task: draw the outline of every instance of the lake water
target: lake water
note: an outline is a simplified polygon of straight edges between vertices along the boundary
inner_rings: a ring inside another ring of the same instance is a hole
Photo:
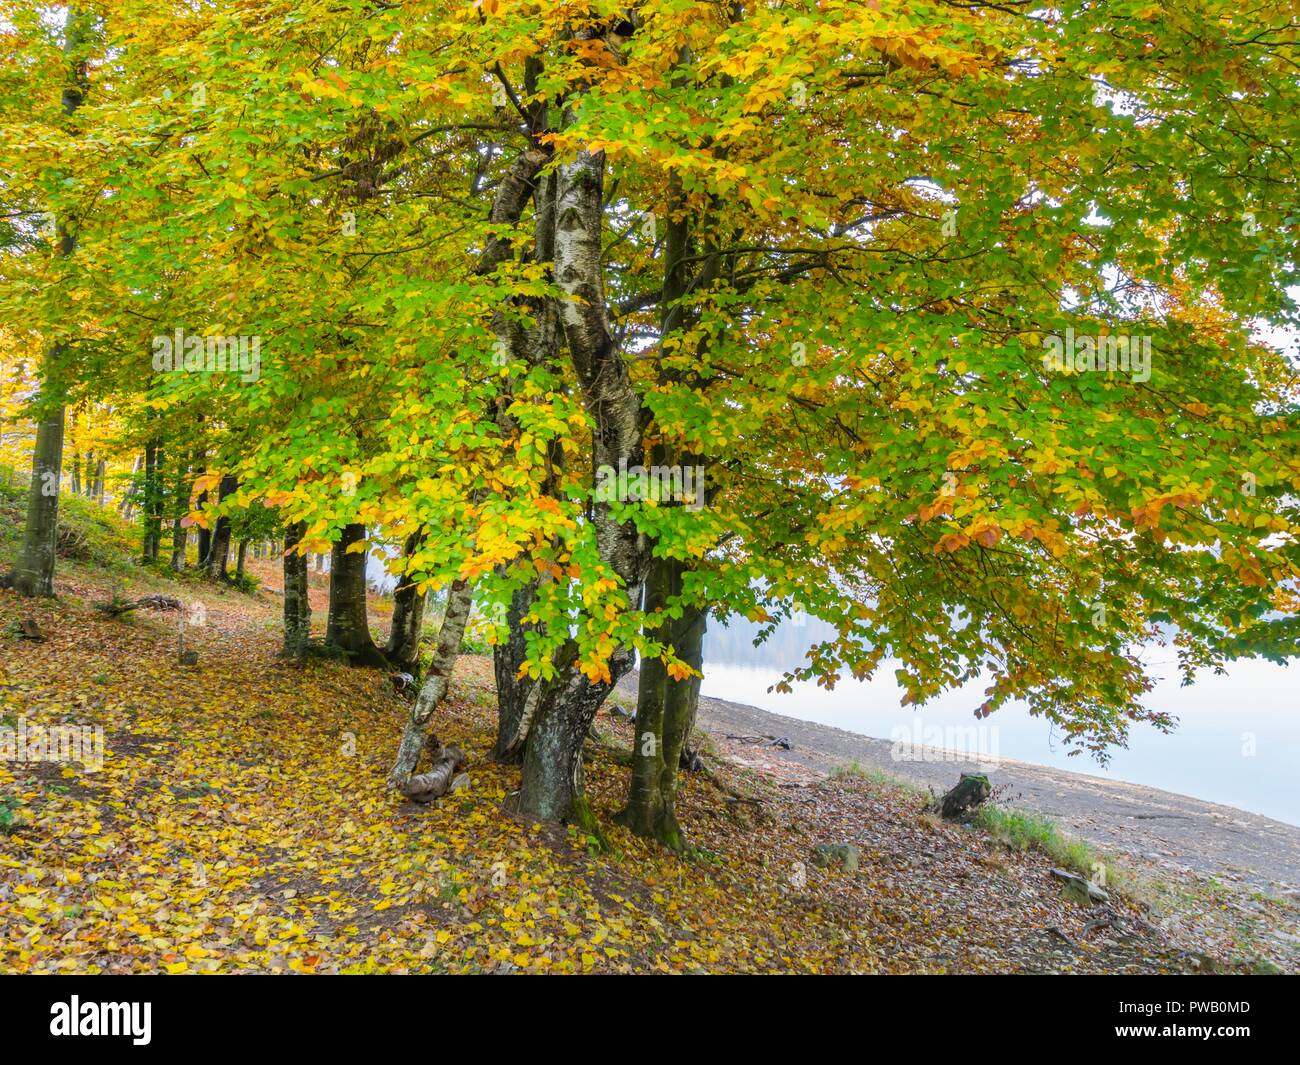
[[[897,739],[904,734],[916,742],[1055,767],[1149,786],[1251,811],[1300,826],[1300,665],[1282,667],[1254,659],[1231,664],[1227,676],[1203,675],[1191,687],[1181,687],[1171,648],[1153,648],[1148,659],[1153,676],[1162,678],[1146,699],[1147,706],[1167,711],[1180,720],[1174,733],[1165,734],[1144,723],[1131,726],[1128,749],[1116,749],[1105,769],[1086,753],[1071,757],[1048,721],[1030,716],[1024,703],[1009,703],[981,722],[972,716],[989,682],[977,679],[962,690],[946,693],[920,708],[899,706],[902,693],[893,676],[897,663],[885,662],[872,682],[842,680],[832,692],[808,682],[786,695],[766,690],[790,667],[800,664],[805,647],[826,637],[815,618],[803,625],[783,624],[761,648],[751,646],[756,627],[740,622],[706,635],[703,694],[878,738]]]

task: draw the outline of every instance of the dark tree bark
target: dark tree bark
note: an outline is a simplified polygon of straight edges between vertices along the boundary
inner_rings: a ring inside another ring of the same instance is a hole
[[[366,591],[366,551],[350,552],[346,548],[365,540],[365,525],[354,523],[343,528],[332,552],[328,618],[325,642],[329,646],[342,650],[353,664],[385,668],[387,661],[374,643],[368,627]]]
[[[178,466],[175,487],[175,498],[173,502],[171,563],[171,570],[180,571],[185,568],[185,556],[188,536],[183,524],[188,498],[188,492],[186,488],[186,466],[182,463]]]
[[[698,675],[674,680],[659,657],[646,657],[641,666],[633,750],[633,769],[628,802],[617,818],[638,834],[657,839],[675,851],[685,850],[686,842],[675,809],[677,775],[696,717],[701,679]],[[681,601],[688,564],[678,559],[655,557],[649,563],[643,606],[648,616],[660,615],[660,620],[648,627],[646,636],[671,651],[697,674],[702,668],[707,611],[702,604]],[[666,337],[687,327],[690,313],[683,299],[692,287],[684,265],[692,251],[693,222],[679,179],[670,180],[670,212],[664,239],[664,283],[661,300],[660,333]],[[691,466],[700,464],[700,455],[678,452],[662,442],[653,449],[653,464]],[[717,255],[708,255],[702,263],[699,283],[705,288],[717,271]],[[676,373],[660,377],[701,387],[696,375]],[[670,609],[679,616],[667,616]]]
[[[238,541],[237,551],[236,578],[241,580],[244,576],[248,543],[248,539],[242,539]]]
[[[520,789],[516,808],[522,816],[551,821],[570,821],[589,829],[595,829],[595,820],[583,791],[581,750],[597,711],[615,685],[633,667],[634,657],[628,648],[617,648],[608,661],[609,681],[593,682],[572,664],[561,670],[558,678],[547,685],[538,696],[537,708],[524,749]]]
[[[284,586],[283,616],[284,620],[284,640],[283,653],[285,657],[297,661],[305,659],[310,633],[310,622],[311,614],[308,591],[307,555],[296,550],[305,532],[305,522],[287,524],[285,532],[285,552],[283,558]]]
[[[206,571],[211,553],[212,531],[205,527],[199,527],[197,534],[197,564],[199,569]],[[196,501],[196,509],[200,512],[205,508],[208,497],[208,491],[201,492]]]
[[[416,583],[409,573],[403,572],[394,591],[394,606],[391,626],[386,649],[388,660],[398,669],[414,673],[418,664],[420,635],[422,631],[425,606],[425,595],[417,591]],[[424,538],[419,532],[408,537],[404,547],[404,555],[409,559],[415,552]]]
[[[520,668],[527,656],[527,634],[533,627],[523,623],[522,619],[531,606],[538,583],[515,590],[506,615],[508,637],[494,646],[493,659],[498,705],[498,735],[490,756],[495,761],[512,764],[522,763],[525,743],[541,690],[539,682],[519,675]]]
[[[227,575],[231,534],[230,520],[228,516],[222,515],[217,518],[212,533],[206,567],[207,576],[211,579],[224,579]],[[220,482],[218,496],[218,505],[224,502],[238,487],[237,479],[232,474],[225,474]]]
[[[157,560],[161,543],[163,508],[164,500],[161,481],[162,451],[156,442],[152,441],[145,447],[143,497],[142,504],[143,522],[142,561],[149,562]]]

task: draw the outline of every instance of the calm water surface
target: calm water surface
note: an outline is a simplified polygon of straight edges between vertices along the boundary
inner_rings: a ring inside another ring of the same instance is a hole
[[[753,628],[740,621],[706,636],[703,694],[878,738],[914,737],[917,741],[1147,785],[1255,812],[1300,826],[1300,669],[1249,659],[1232,664],[1226,677],[1204,673],[1192,687],[1181,687],[1171,649],[1156,647],[1149,652],[1150,672],[1161,679],[1145,704],[1179,718],[1175,732],[1166,735],[1145,724],[1132,726],[1128,748],[1116,750],[1105,769],[1085,753],[1071,757],[1049,722],[1030,716],[1024,703],[1009,703],[982,722],[972,715],[988,682],[977,680],[964,689],[942,695],[920,709],[899,706],[902,693],[893,676],[897,664],[886,662],[872,682],[841,681],[832,692],[810,684],[797,685],[791,695],[767,691],[788,667],[799,664],[805,647],[826,637],[814,619],[802,626],[782,625],[761,648],[752,647]],[[973,735],[971,726],[985,726]]]

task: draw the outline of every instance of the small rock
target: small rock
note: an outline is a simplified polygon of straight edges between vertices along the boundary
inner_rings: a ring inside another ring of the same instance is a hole
[[[818,867],[827,868],[837,865],[841,866],[846,872],[852,873],[858,870],[861,852],[857,846],[847,843],[837,843],[835,844],[819,844],[814,847],[811,862]]]
[[[469,789],[471,785],[471,779],[468,773],[461,773],[454,778],[448,790],[451,792],[464,791]]]
[[[1109,902],[1109,896],[1107,892],[1092,881],[1063,869],[1052,868],[1051,875],[1064,881],[1067,890],[1082,902],[1086,903],[1101,902]]]

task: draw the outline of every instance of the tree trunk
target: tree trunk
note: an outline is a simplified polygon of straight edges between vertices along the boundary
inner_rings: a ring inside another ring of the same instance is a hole
[[[286,525],[285,550],[283,558],[284,588],[283,616],[284,620],[284,640],[283,653],[285,657],[297,661],[305,659],[310,633],[310,622],[311,614],[308,591],[307,555],[295,550],[306,530],[305,522]]]
[[[608,663],[611,681],[593,682],[574,665],[568,667],[539,694],[536,712],[524,748],[521,787],[515,807],[523,817],[552,821],[569,821],[594,830],[595,821],[583,792],[581,750],[597,711],[618,681],[633,665],[633,653],[624,647],[613,652]]]
[[[402,790],[417,766],[426,728],[434,713],[446,695],[471,610],[473,589],[470,581],[456,580],[450,586],[446,608],[430,667],[407,720],[389,780],[393,787]]]
[[[161,530],[163,495],[160,482],[161,450],[155,442],[151,442],[145,447],[143,498],[142,506],[143,522],[142,561],[149,562],[157,560],[161,541]],[[131,489],[135,489],[133,477]]]
[[[416,802],[426,803],[447,793],[455,782],[456,776],[467,764],[465,754],[456,746],[443,747],[436,739],[431,738],[431,768],[425,773],[407,778],[401,789],[406,796]]]
[[[617,819],[639,835],[655,838],[676,851],[685,849],[685,839],[675,811],[676,777],[683,751],[696,719],[701,678],[696,676],[674,681],[659,657],[643,659],[640,672],[636,722],[633,745],[633,768],[628,803]],[[702,666],[706,612],[698,607],[681,606],[681,618],[666,618],[647,634],[656,642],[673,649],[678,658],[698,672]],[[680,560],[657,558],[652,561],[646,585],[645,608],[647,612],[666,609],[682,591],[685,566]]]
[[[389,661],[398,669],[414,673],[418,667],[419,647],[425,607],[425,595],[417,591],[416,583],[408,572],[403,572],[394,591],[394,603],[392,619],[386,650]],[[408,559],[415,553],[423,539],[422,533],[415,533],[408,537],[404,547],[404,555]]]
[[[603,154],[580,150],[557,171],[554,248],[554,278],[566,297],[560,304],[560,321],[572,363],[582,387],[583,400],[596,425],[592,443],[593,472],[601,466],[639,465],[644,453],[642,437],[647,417],[610,327],[602,276],[601,241],[603,218]],[[611,682],[593,682],[571,665],[539,697],[525,747],[518,810],[526,816],[550,820],[573,819],[587,827],[595,827],[581,789],[581,750],[594,716],[613,685],[631,668],[634,656],[629,648],[616,648],[608,663]],[[613,512],[617,502],[596,501],[590,509],[599,558],[619,579],[630,604],[639,604],[648,556],[648,542],[632,521],[620,521]]]
[[[211,530],[201,526],[197,532],[197,567],[206,571],[211,551],[212,535]],[[208,491],[203,491],[196,500],[196,510],[200,512],[204,509],[208,496]]]
[[[133,459],[132,473],[118,506],[119,515],[125,519],[129,520],[133,512],[134,503],[138,490],[138,480],[141,471],[142,459],[141,455],[135,455]],[[149,448],[147,448],[143,461],[146,467],[150,461]]]
[[[64,429],[64,407],[59,403],[56,410],[38,424],[33,459],[33,470],[29,495],[23,547],[13,573],[13,588],[23,596],[54,596],[53,582],[56,559],[58,512],[58,498]]]
[[[354,523],[344,527],[332,553],[328,621],[325,641],[327,645],[344,651],[353,664],[386,668],[387,661],[372,640],[368,625],[366,591],[366,551],[348,552],[348,546],[363,542],[366,534],[365,525]]]
[[[80,452],[74,454],[70,478],[70,491],[75,495],[81,495],[81,478],[80,474],[81,460]]]
[[[207,575],[209,579],[221,579],[226,577],[231,536],[230,519],[225,515],[221,515],[217,518],[212,534],[207,563]],[[218,507],[238,488],[237,478],[230,474],[225,474],[220,483],[218,497]]]
[[[188,509],[188,494],[185,481],[187,470],[183,462],[178,465],[175,488],[175,498],[173,502],[171,569],[179,572],[185,568],[188,536],[183,524],[185,514]]]
[[[498,705],[498,735],[490,756],[494,761],[517,764],[522,762],[525,743],[541,690],[540,682],[519,675],[520,668],[527,656],[527,635],[533,626],[526,626],[521,620],[531,607],[538,583],[533,583],[514,592],[506,617],[508,636],[493,647],[493,659]]]
[[[242,539],[238,541],[237,554],[236,578],[241,581],[245,574],[245,568],[248,543],[248,539]]]
[[[50,403],[37,427],[23,546],[12,576],[15,590],[26,596],[54,596],[53,582],[57,552],[58,496],[60,488],[65,417],[61,390],[47,377],[42,386],[48,389]],[[92,16],[71,4],[66,16],[63,52],[68,64],[61,100],[64,116],[71,116],[83,102],[87,84],[87,61],[79,53],[92,28]],[[65,221],[57,221],[56,238],[59,257],[66,259],[73,254],[76,241]],[[57,341],[47,352],[42,366],[51,374],[63,347]]]

